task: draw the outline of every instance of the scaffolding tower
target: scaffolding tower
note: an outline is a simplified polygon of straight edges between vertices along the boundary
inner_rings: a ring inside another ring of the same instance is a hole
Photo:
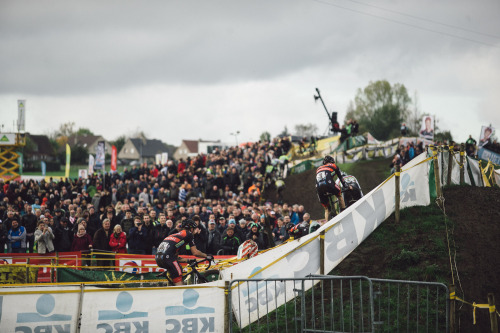
[[[20,165],[17,161],[20,155],[18,152],[20,149],[26,145],[26,138],[24,133],[0,133],[0,178],[7,180],[12,179],[16,179],[20,177],[19,170]]]

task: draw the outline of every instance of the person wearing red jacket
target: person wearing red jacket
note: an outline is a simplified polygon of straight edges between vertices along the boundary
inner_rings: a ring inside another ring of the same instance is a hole
[[[110,238],[109,244],[113,252],[118,253],[127,253],[126,245],[127,243],[127,239],[126,235],[122,230],[122,226],[118,224],[114,226],[114,231]]]

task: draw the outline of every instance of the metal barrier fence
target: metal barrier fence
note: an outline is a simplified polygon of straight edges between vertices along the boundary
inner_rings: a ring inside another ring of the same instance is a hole
[[[408,281],[373,279],[361,276],[340,277],[334,276],[312,275],[302,279],[232,280],[229,286],[229,312],[231,316],[229,323],[229,332],[403,332],[449,332],[449,290],[444,284]]]

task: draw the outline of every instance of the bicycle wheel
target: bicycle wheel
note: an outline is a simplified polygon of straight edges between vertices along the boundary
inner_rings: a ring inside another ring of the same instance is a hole
[[[219,280],[219,271],[217,270],[208,270],[201,273],[201,274],[206,280],[206,282],[203,282],[203,283],[215,281]]]
[[[201,284],[219,280],[219,271],[217,270],[206,270],[208,271],[198,272],[198,273],[194,279],[194,284]]]

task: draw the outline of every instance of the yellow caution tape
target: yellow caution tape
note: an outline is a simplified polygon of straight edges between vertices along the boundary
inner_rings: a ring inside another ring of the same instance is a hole
[[[398,177],[400,177],[400,172],[395,172],[395,176]]]

